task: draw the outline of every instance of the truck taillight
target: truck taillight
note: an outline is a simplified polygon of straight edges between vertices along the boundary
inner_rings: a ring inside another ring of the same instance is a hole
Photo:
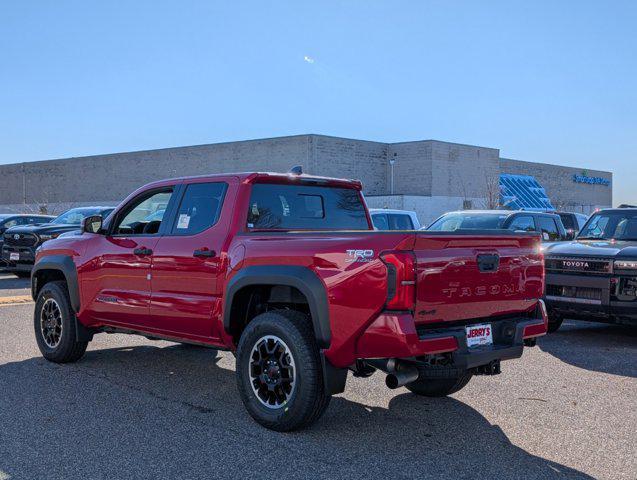
[[[415,305],[415,289],[416,281],[415,263],[413,254],[409,252],[388,252],[380,255],[381,260],[385,263],[388,272],[387,285],[388,285],[386,307],[387,310],[413,310]]]

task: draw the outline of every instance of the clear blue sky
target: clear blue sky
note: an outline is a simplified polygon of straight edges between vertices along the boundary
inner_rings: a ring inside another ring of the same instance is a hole
[[[468,2],[444,1],[238,2],[72,1],[2,1],[0,13],[0,163],[6,163],[304,133],[315,133],[383,141],[436,139],[500,148],[502,157],[612,170],[615,182],[615,203],[637,201],[637,2],[539,1]]]

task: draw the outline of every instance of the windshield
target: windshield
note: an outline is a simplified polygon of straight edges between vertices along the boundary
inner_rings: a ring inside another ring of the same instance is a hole
[[[601,212],[593,215],[577,236],[578,239],[598,239],[633,240],[637,240],[637,210],[622,212]]]
[[[442,216],[427,228],[427,230],[434,231],[454,231],[460,229],[501,229],[508,216],[506,213],[500,214],[492,214],[463,212],[457,213],[450,213]]]
[[[80,208],[76,209],[72,209],[62,214],[50,223],[61,224],[80,225],[85,217],[93,215],[97,215],[101,214],[105,210],[96,208],[95,209],[87,208]]]

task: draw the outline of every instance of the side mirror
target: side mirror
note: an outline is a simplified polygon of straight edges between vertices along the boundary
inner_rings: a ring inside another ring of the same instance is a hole
[[[566,240],[572,240],[576,237],[576,233],[575,230],[571,229],[567,229],[566,232]]]
[[[101,232],[102,228],[102,217],[98,215],[95,215],[84,218],[82,231],[86,233],[90,233],[97,234]]]

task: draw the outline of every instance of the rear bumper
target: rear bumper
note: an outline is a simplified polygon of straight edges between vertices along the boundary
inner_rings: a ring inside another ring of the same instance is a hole
[[[426,327],[416,328],[412,314],[405,313],[384,313],[366,330],[357,343],[357,358],[363,359],[380,358],[412,358],[444,353],[451,353],[455,365],[462,368],[471,368],[487,364],[496,360],[506,360],[521,357],[525,341],[546,334],[547,328],[546,309],[538,304],[534,315],[528,316],[486,319],[480,319],[470,322],[474,324],[488,323],[492,325],[493,345],[468,348],[466,337],[465,324],[446,326],[442,328],[430,329]]]

